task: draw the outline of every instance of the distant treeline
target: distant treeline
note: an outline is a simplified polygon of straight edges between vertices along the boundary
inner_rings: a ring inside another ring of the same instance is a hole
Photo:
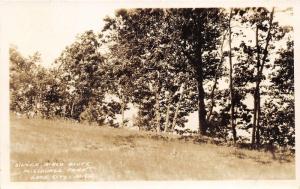
[[[10,81],[11,111],[30,116],[40,116],[44,118],[62,117],[81,121],[96,122],[100,125],[107,124],[116,127],[124,127],[127,122],[123,116],[128,107],[129,102],[138,107],[138,114],[134,124],[144,130],[154,130],[158,132],[173,132],[175,128],[184,126],[190,113],[198,110],[199,134],[231,140],[235,143],[245,139],[237,133],[241,128],[252,133],[251,143],[253,147],[268,144],[294,148],[295,142],[294,70],[293,27],[281,25],[276,20],[277,9],[255,8],[236,8],[232,9],[210,8],[199,8],[195,9],[121,9],[116,11],[114,16],[104,18],[105,25],[100,32],[88,31],[78,36],[75,42],[64,49],[51,68],[40,67],[40,57],[38,53],[28,57],[22,56],[14,46],[10,50]],[[111,95],[115,96],[114,100],[107,101],[106,97]],[[121,122],[116,121],[116,114],[121,114]],[[289,8],[284,14],[293,14]]]

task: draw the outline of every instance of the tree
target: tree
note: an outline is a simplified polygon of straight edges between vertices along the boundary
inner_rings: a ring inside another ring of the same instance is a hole
[[[46,69],[40,65],[40,53],[35,53],[27,58],[21,55],[15,47],[10,47],[10,92],[11,96],[10,101],[10,110],[23,114],[27,114],[27,116],[38,116],[44,118],[51,118],[55,116],[62,116],[63,111],[62,98],[63,95],[61,94],[62,88],[61,83],[55,77],[55,71],[51,69]]]
[[[173,132],[178,127],[183,127],[190,112],[198,111],[199,125],[198,132],[202,135],[215,136],[226,139],[231,130],[234,144],[241,136],[237,137],[237,129],[252,129],[252,141],[253,147],[268,143],[286,146],[294,146],[294,115],[293,40],[288,40],[287,47],[279,50],[277,48],[291,29],[279,25],[274,19],[275,9],[257,8],[238,8],[227,10],[217,8],[197,9],[118,9],[114,16],[105,18],[105,25],[100,34],[88,31],[78,36],[75,42],[65,48],[56,62],[57,67],[46,69],[38,65],[40,59],[38,54],[24,58],[14,47],[10,49],[11,75],[11,110],[22,112],[39,112],[46,118],[61,116],[79,120],[119,126],[114,122],[117,114],[121,114],[120,126],[125,126],[126,122],[124,114],[130,102],[139,108],[137,123],[142,129],[169,132]],[[253,94],[253,109],[246,103]],[[220,82],[229,84],[228,88],[221,87]],[[252,38],[247,34],[251,32],[256,35]],[[278,51],[278,57],[273,56]]]
[[[232,39],[231,22],[233,15],[233,11],[234,10],[230,9],[229,24],[229,71],[230,69],[229,77],[230,83],[229,87],[230,91],[230,99],[231,103],[230,114],[231,115],[230,122],[232,130],[233,138],[234,143],[236,143],[237,137],[236,130],[234,122],[234,97],[233,80],[233,74],[232,57]]]
[[[117,102],[106,102],[105,98],[109,88],[107,78],[106,80],[104,65],[105,59],[99,50],[101,45],[100,36],[98,36],[92,31],[87,31],[77,37],[77,40],[63,51],[61,55],[56,61],[59,68],[58,72],[63,72],[59,77],[64,88],[64,102],[69,112],[71,118],[80,120],[80,118],[89,117],[91,122],[96,121],[100,124],[105,123],[112,124],[116,114],[119,110]],[[87,112],[92,112],[92,115],[88,116],[84,116]],[[80,114],[85,112],[83,116]]]
[[[184,70],[187,66],[182,58],[177,56],[176,44],[171,41],[173,36],[174,23],[169,20],[171,13],[169,10],[157,9],[136,9],[124,10],[122,9],[116,12],[115,18],[106,18],[107,25],[104,28],[104,32],[107,32],[107,38],[111,45],[110,50],[111,55],[115,57],[115,62],[118,62],[120,66],[114,66],[113,70],[118,70],[117,72],[123,74],[113,78],[115,81],[119,81],[119,78],[126,77],[133,81],[132,88],[118,82],[120,88],[132,89],[126,92],[129,96],[132,103],[138,104],[139,108],[139,115],[143,121],[143,126],[153,127],[158,131],[164,130],[167,131],[172,121],[171,131],[175,124],[185,116],[188,111],[184,113],[184,110],[179,111],[180,107],[184,105],[176,98],[183,95],[183,93],[177,94],[181,89],[184,82],[183,78],[186,77]]]
[[[28,58],[23,57],[16,47],[12,47],[9,49],[10,67],[10,109],[19,113],[23,114],[27,114],[33,111],[35,107],[39,89],[37,83],[38,85],[38,80],[36,80],[36,76],[40,68],[37,64],[40,60],[40,54],[36,53]]]
[[[243,40],[241,41],[240,46],[239,54],[237,58],[240,61],[237,65],[235,77],[240,79],[236,85],[244,89],[239,91],[239,95],[246,92],[246,94],[252,92],[254,101],[252,130],[252,138],[251,142],[253,147],[260,145],[260,134],[262,127],[262,113],[261,109],[264,105],[261,99],[265,92],[267,92],[262,90],[268,85],[268,81],[266,79],[266,75],[270,70],[272,55],[274,52],[276,46],[276,42],[282,39],[288,31],[288,28],[279,26],[278,22],[273,22],[274,14],[274,7],[271,11],[265,8],[257,7],[259,8],[251,8],[239,9],[241,23],[248,28],[252,28],[255,32],[255,36],[254,39],[247,39],[247,42]]]
[[[263,124],[267,126],[262,129],[262,142],[267,144],[283,146],[284,147],[294,148],[295,144],[295,116],[294,93],[294,55],[293,40],[289,39],[287,42],[286,47],[279,50],[278,57],[275,61],[272,69],[273,71],[270,75],[271,81],[272,83],[270,87],[269,93],[270,97],[267,102],[266,106],[263,110]]]
[[[180,33],[180,40],[177,45],[182,49],[182,53],[186,56],[188,64],[192,66],[193,77],[197,83],[197,92],[199,128],[199,134],[206,134],[208,127],[206,116],[205,93],[204,86],[204,82],[211,79],[215,75],[214,72],[218,66],[219,58],[216,51],[221,40],[222,33],[224,30],[224,14],[222,9],[210,8],[208,9],[177,9],[173,10],[174,14],[177,18],[176,22],[177,26],[176,28]]]
[[[268,28],[262,24],[265,20],[264,15],[266,14],[266,10],[263,11],[261,15],[263,15],[263,19],[256,22],[256,47],[257,59],[256,70],[257,68],[255,80],[256,84],[254,92],[254,113],[253,128],[252,143],[256,143],[258,146],[260,143],[260,134],[261,104],[260,84],[262,80],[263,76],[263,72],[264,66],[265,65],[268,54],[268,50],[270,41],[272,36],[271,35],[271,31],[273,26],[274,8],[272,8],[272,10],[268,19],[269,23],[268,24]],[[267,31],[267,35],[265,39],[265,46],[266,47],[262,48],[259,46],[259,29],[263,31]],[[263,57],[261,59],[261,49],[263,50],[262,55],[263,53]]]

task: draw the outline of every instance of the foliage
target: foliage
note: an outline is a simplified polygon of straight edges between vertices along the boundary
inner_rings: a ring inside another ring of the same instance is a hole
[[[61,55],[56,59],[53,67],[48,69],[40,66],[40,55],[36,53],[28,57],[23,57],[14,46],[10,50],[10,80],[11,110],[23,114],[32,114],[47,118],[59,116],[80,121],[96,122],[100,125],[107,124],[115,127],[126,126],[125,111],[129,109],[129,102],[139,109],[134,124],[142,130],[152,130],[169,132],[184,129],[189,115],[198,110],[198,134],[227,139],[236,131],[252,129],[252,143],[258,145],[268,144],[293,147],[295,138],[294,78],[293,39],[286,39],[292,31],[291,27],[281,25],[273,19],[276,11],[261,7],[229,9],[211,8],[165,9],[118,9],[112,17],[105,17],[103,30],[98,33],[87,31],[77,36],[76,40],[62,51]],[[278,49],[278,45],[287,42],[286,47]],[[121,121],[116,122],[117,114],[121,114]],[[254,108],[249,103],[253,99]],[[227,88],[228,80],[231,84]]]
[[[290,147],[294,148],[295,144],[295,116],[294,93],[294,54],[293,41],[288,40],[285,48],[278,51],[279,57],[275,61],[273,67],[274,72],[270,75],[272,84],[270,87],[269,93],[270,97],[267,102],[265,110],[264,123],[263,138],[265,143],[271,143],[279,146]]]

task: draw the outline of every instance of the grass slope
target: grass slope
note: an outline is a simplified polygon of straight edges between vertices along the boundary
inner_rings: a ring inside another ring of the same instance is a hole
[[[190,141],[184,141],[175,136],[157,135],[153,133],[142,132],[125,129],[120,129],[105,127],[90,126],[61,120],[21,119],[11,118],[11,175],[12,181],[32,181],[55,180],[61,181],[66,180],[70,181],[75,180],[92,180],[96,181],[105,180],[190,180],[233,179],[295,179],[295,166],[294,159],[290,158],[288,162],[280,162],[277,160],[273,160],[270,153],[238,149],[233,147],[219,146],[212,144],[205,143],[195,144]],[[87,164],[72,167],[71,163],[81,163],[88,162]],[[31,164],[39,162],[38,166]],[[47,167],[48,163],[53,166]]]

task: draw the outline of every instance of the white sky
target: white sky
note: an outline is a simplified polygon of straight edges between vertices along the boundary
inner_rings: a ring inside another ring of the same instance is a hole
[[[11,44],[16,45],[22,54],[27,55],[31,54],[36,51],[39,51],[42,55],[42,61],[45,66],[49,66],[60,54],[63,49],[74,41],[77,34],[78,34],[91,29],[98,32],[102,27],[102,20],[106,15],[114,12],[112,8],[105,8],[91,4],[66,3],[62,4],[52,3],[44,3],[28,4],[20,3],[15,6],[10,6],[10,9],[7,14],[9,19],[4,19],[3,22],[4,29],[8,35],[7,41]]]
[[[3,11],[6,18],[2,18],[2,32],[7,33],[6,39],[9,44],[16,45],[21,53],[25,55],[30,55],[37,51],[41,52],[43,65],[48,66],[59,56],[61,51],[75,40],[76,35],[90,29],[96,31],[100,31],[103,25],[103,18],[107,15],[113,14],[115,7],[120,6],[112,3],[99,3],[94,2],[84,3],[64,2],[66,3],[48,2],[41,3],[19,3],[11,4]],[[293,24],[293,19],[285,14],[280,13],[275,15],[277,15],[277,19],[286,24]]]

